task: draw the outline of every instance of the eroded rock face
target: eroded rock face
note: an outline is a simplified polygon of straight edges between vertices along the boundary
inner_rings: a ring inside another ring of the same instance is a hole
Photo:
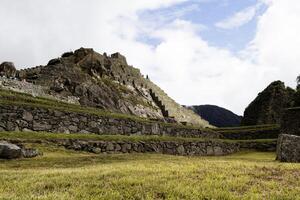
[[[61,99],[69,99],[70,96],[83,106],[94,107],[115,112],[135,115],[141,117],[159,120],[167,122],[172,118],[174,122],[196,125],[202,127],[210,127],[209,123],[193,112],[184,108],[169,97],[157,86],[148,79],[144,78],[139,69],[133,67],[127,64],[126,58],[119,53],[115,53],[109,56],[106,53],[100,54],[89,48],[81,48],[73,52],[66,52],[61,57],[50,60],[47,65],[18,71],[18,80],[25,80],[30,83],[41,86],[51,95],[59,97]]]
[[[277,146],[277,157],[276,159],[282,162],[300,162],[300,136],[290,135],[285,134],[281,134],[278,139]]]
[[[126,58],[119,53],[114,54],[110,56],[100,54],[91,49],[85,48],[81,48],[73,52],[66,52],[61,57],[50,60],[46,66],[37,66],[37,67],[19,71],[18,78],[34,84],[49,88],[50,94],[54,96],[58,95],[65,98],[71,96],[79,99],[79,103],[84,106],[95,107],[115,112],[137,115],[141,117],[163,119],[163,116],[160,110],[153,101],[148,91],[141,82],[143,78],[139,70],[127,64]]]
[[[16,69],[13,63],[11,62],[2,62],[4,63],[0,64],[0,76],[4,76],[9,78],[17,76],[16,75]]]
[[[3,141],[0,141],[0,158],[3,159],[13,159],[22,157],[22,152],[21,148],[16,145]]]
[[[294,98],[295,92],[292,88],[286,88],[283,82],[279,81],[275,81],[268,86],[265,90],[258,94],[257,98],[252,102],[250,104],[246,109],[244,113],[244,116],[241,123],[243,125],[251,125],[272,124],[280,124],[284,109],[292,106],[294,102]]]

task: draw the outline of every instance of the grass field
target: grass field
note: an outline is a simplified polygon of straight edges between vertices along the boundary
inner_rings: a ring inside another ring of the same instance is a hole
[[[33,145],[43,151],[44,155],[36,158],[5,161],[0,159],[0,199],[81,199],[200,199],[300,199],[300,164],[289,164],[276,162],[274,153],[245,152],[223,157],[186,157],[155,154],[140,154],[98,155],[73,151],[55,147],[38,144]]]

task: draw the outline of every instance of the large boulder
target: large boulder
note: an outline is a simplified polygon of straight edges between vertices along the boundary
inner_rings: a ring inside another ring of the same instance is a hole
[[[286,88],[283,82],[279,81],[275,81],[269,85],[266,89],[259,93],[256,99],[248,106],[244,112],[244,116],[241,123],[243,125],[251,125],[272,124],[280,124],[283,113],[285,109],[293,105],[294,101],[295,90],[290,88]]]
[[[13,63],[11,62],[2,62],[4,63],[0,64],[0,76],[4,76],[8,78],[15,77],[16,75],[16,69]]]
[[[13,159],[22,157],[22,152],[21,148],[16,145],[3,141],[0,141],[0,159]]]
[[[300,136],[290,135],[285,134],[281,134],[278,139],[277,145],[277,149],[276,154],[277,152],[277,157],[276,159],[282,162],[300,162]]]

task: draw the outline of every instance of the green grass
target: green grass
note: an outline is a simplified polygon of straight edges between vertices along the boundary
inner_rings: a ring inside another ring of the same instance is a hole
[[[231,127],[224,127],[212,129],[218,132],[240,132],[249,131],[266,130],[270,130],[279,129],[280,127],[280,125],[276,124],[267,124],[263,125],[259,125],[249,126]]]
[[[28,144],[44,152],[43,156],[31,159],[24,159],[5,161],[0,159],[0,199],[24,200],[29,199],[55,200],[66,199],[181,199],[262,199],[300,199],[300,165],[274,162],[275,155],[271,153],[245,152],[223,157],[188,157],[153,154],[138,154],[98,155],[67,150],[51,146]]]
[[[75,134],[54,133],[44,132],[0,132],[0,140],[10,139],[11,140],[15,139],[28,140],[36,140],[59,139],[75,139],[90,140],[113,141],[129,141],[133,142],[144,141],[175,141],[188,142],[207,141],[205,140],[213,141],[217,141],[230,143],[247,142],[259,142],[264,143],[273,142],[277,139],[268,139],[246,140],[239,140],[217,139],[194,138],[178,137],[167,136],[141,135],[132,135],[128,136],[124,135],[107,135],[85,134],[79,134],[81,133]]]

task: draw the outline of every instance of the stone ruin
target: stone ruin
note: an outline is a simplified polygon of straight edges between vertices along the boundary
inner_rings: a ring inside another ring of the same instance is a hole
[[[300,162],[300,108],[290,108],[285,110],[285,112],[282,119],[281,128],[281,134],[278,139],[277,146],[277,152],[276,150],[277,157],[276,159],[282,162]]]
[[[71,97],[84,106],[96,107],[112,111],[135,115],[152,119],[156,119],[163,120],[167,122],[177,122],[186,125],[195,125],[203,127],[210,127],[209,123],[192,111],[181,106],[172,99],[161,89],[151,81],[148,76],[144,77],[138,69],[128,65],[125,57],[118,52],[110,55],[105,54],[101,55],[90,48],[81,48],[71,52],[64,53],[58,58],[51,59],[46,66],[39,66],[32,68],[21,70],[16,70],[12,63],[6,62],[1,65],[0,71],[4,76],[11,77],[21,81],[25,81],[34,85],[45,87],[48,93],[53,96],[57,96],[61,99],[65,99]]]

